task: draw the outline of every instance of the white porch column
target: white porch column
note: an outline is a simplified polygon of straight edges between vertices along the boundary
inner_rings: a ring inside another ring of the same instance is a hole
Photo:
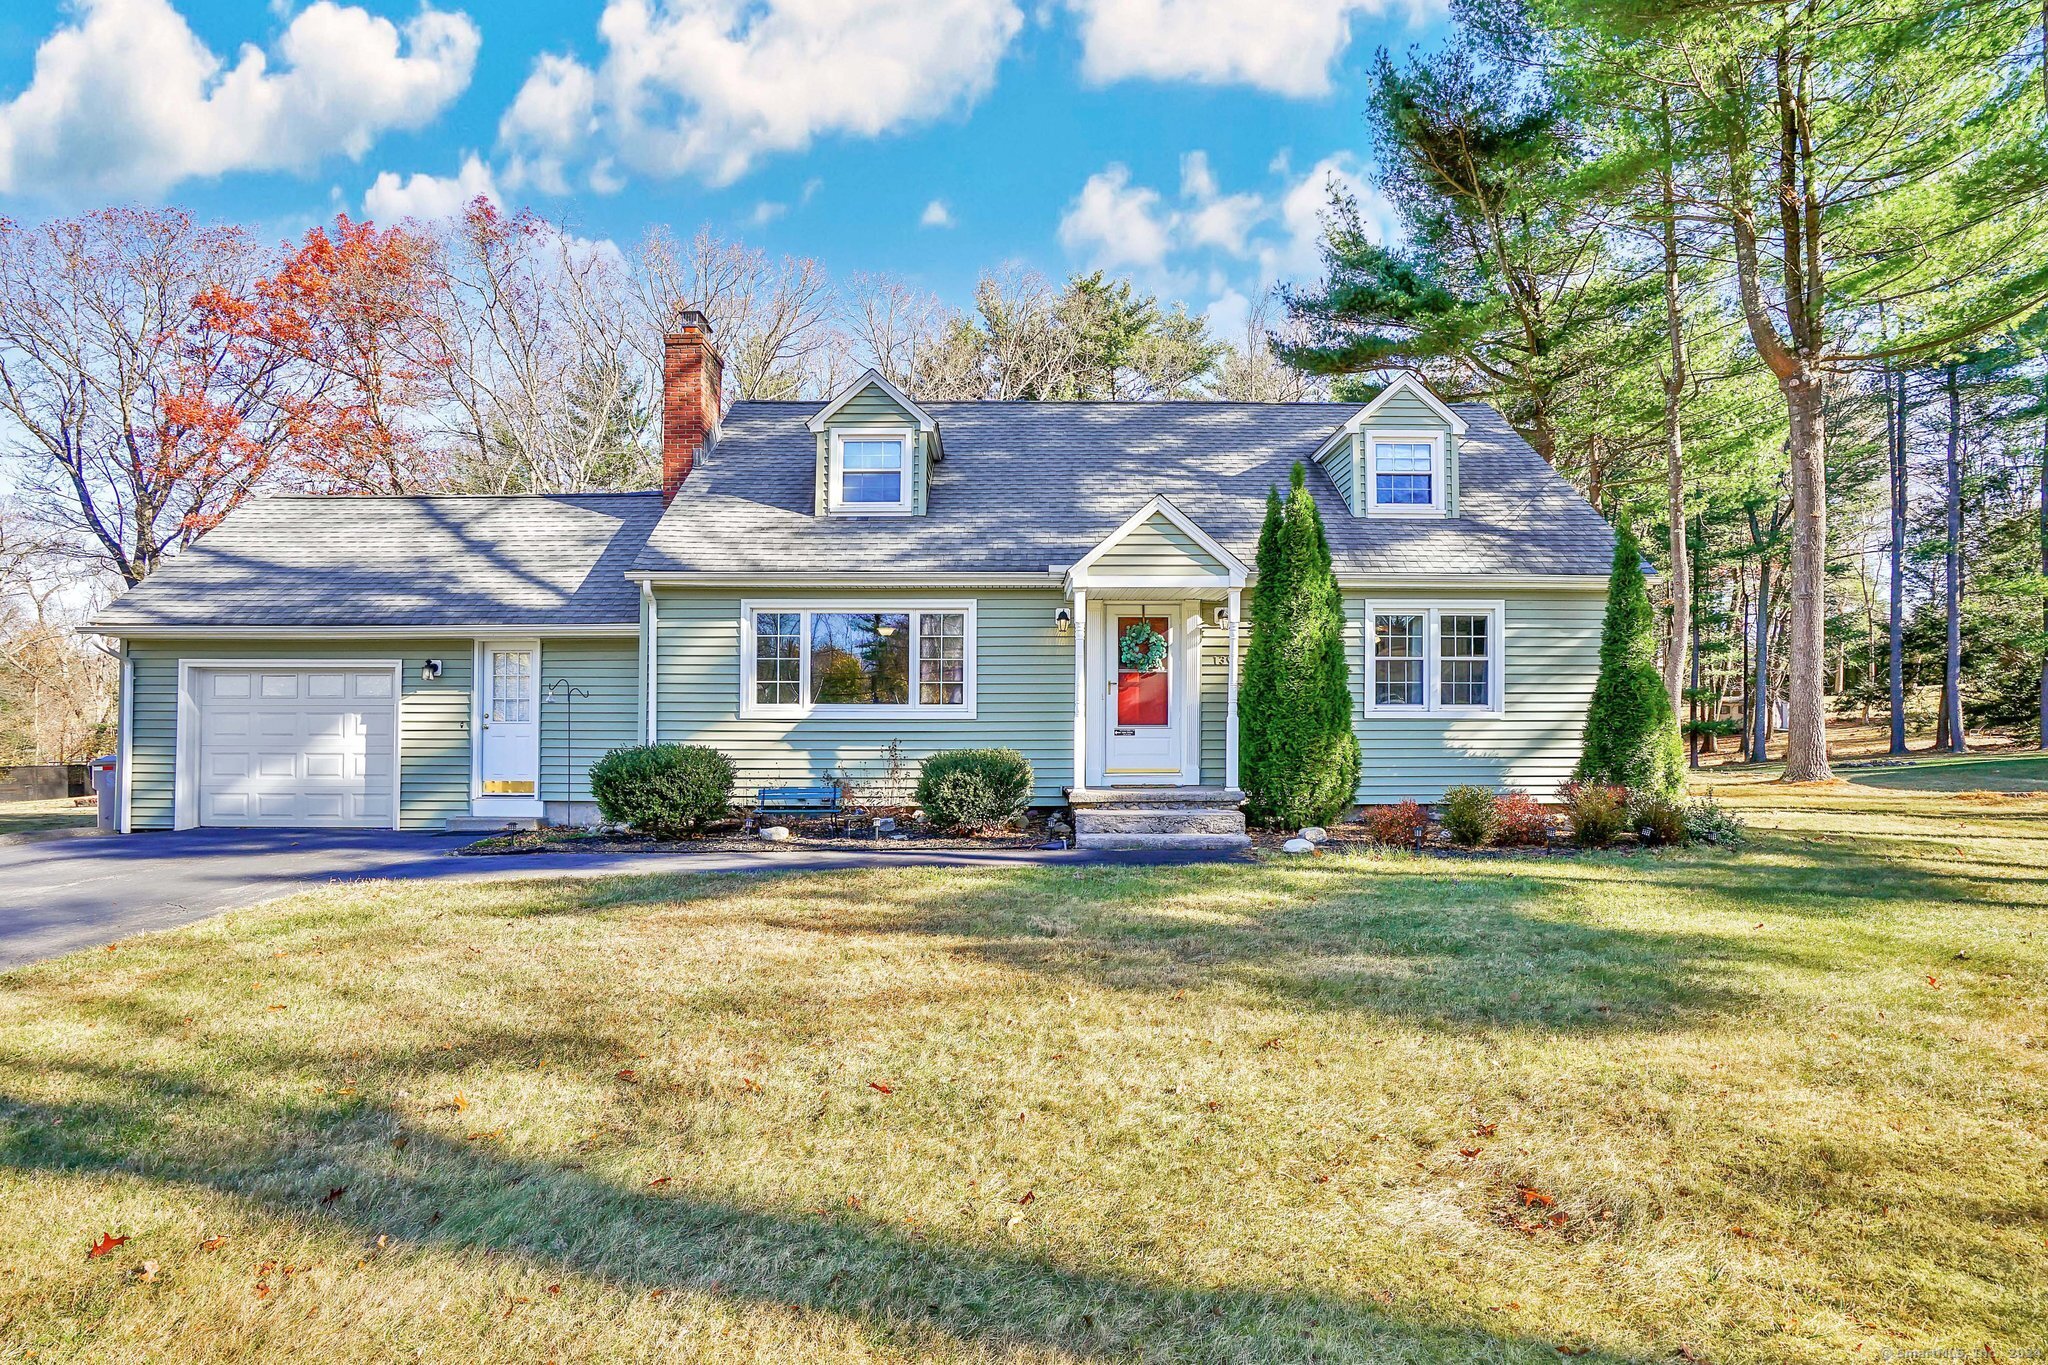
[[[1072,785],[1076,790],[1087,786],[1085,761],[1087,724],[1087,690],[1085,644],[1088,609],[1086,589],[1075,588],[1072,598],[1072,624],[1074,683]]]
[[[1225,779],[1230,788],[1241,789],[1239,777],[1239,724],[1238,707],[1239,685],[1239,622],[1242,592],[1239,588],[1230,588],[1227,603],[1228,678],[1226,703]]]

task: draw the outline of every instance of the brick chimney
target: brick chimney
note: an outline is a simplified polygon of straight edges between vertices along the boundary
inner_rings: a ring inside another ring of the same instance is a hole
[[[677,330],[664,336],[662,448],[662,493],[665,505],[673,500],[692,470],[698,454],[717,436],[720,418],[722,381],[722,359],[711,343],[711,325],[702,312],[692,309],[677,313]]]

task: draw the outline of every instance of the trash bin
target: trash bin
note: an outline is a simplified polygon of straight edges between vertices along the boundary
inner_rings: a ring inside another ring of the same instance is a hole
[[[103,756],[90,761],[89,766],[91,785],[97,800],[97,827],[103,831],[117,831],[120,823],[120,798],[116,756]]]

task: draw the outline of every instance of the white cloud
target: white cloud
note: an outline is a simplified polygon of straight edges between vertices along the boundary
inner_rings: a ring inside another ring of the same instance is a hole
[[[249,170],[306,169],[335,153],[360,159],[386,131],[422,127],[440,114],[469,84],[482,35],[465,14],[423,8],[401,26],[358,7],[317,0],[290,20],[272,53],[245,44],[230,65],[203,44],[168,0],[78,0],[74,19],[54,31],[38,48],[29,86],[0,107],[0,192],[67,196],[155,194],[186,179]]]
[[[1415,18],[1445,10],[1444,0],[1065,0],[1079,18],[1085,77],[1100,84],[1131,78],[1249,85],[1289,96],[1317,96],[1330,90],[1331,68],[1349,43],[1354,15],[1378,16],[1399,5]]]
[[[506,145],[519,149],[509,158],[505,181],[515,188],[529,183],[546,194],[565,194],[570,191],[563,162],[581,148],[593,128],[596,84],[590,71],[572,58],[544,53],[499,122],[499,137]]]
[[[764,226],[786,215],[790,206],[785,202],[762,200],[757,202],[748,217],[748,221],[751,226],[758,227]]]
[[[758,0],[608,0],[598,26],[606,54],[593,71],[563,56],[541,58],[513,107],[530,111],[501,129],[507,150],[519,156],[565,156],[593,122],[608,151],[640,170],[657,175],[695,174],[714,184],[730,184],[766,154],[803,150],[817,137],[837,134],[873,137],[970,105],[991,87],[998,63],[1024,21],[1015,0]],[[573,94],[588,86],[594,119],[582,120]]]
[[[1121,164],[1113,164],[1089,178],[1059,223],[1060,243],[1102,269],[1124,266],[1155,267],[1163,263],[1172,246],[1177,216],[1163,207],[1161,194],[1152,188],[1131,186],[1129,169]]]
[[[455,217],[479,196],[495,204],[503,202],[492,170],[473,153],[466,155],[457,175],[448,178],[416,173],[402,179],[390,171],[380,173],[365,196],[365,215],[373,221],[387,224],[410,218],[425,222]]]
[[[932,199],[924,208],[919,220],[920,226],[928,228],[952,228],[955,224],[955,220],[948,205],[942,199]]]
[[[1115,162],[1088,179],[1060,222],[1059,238],[1068,251],[1094,267],[1129,271],[1142,287],[1165,296],[1209,297],[1206,313],[1219,334],[1234,335],[1245,327],[1253,299],[1288,281],[1308,283],[1322,274],[1320,247],[1331,187],[1355,200],[1367,231],[1383,242],[1399,231],[1393,206],[1370,185],[1367,165],[1351,153],[1330,154],[1297,176],[1283,164],[1269,168],[1277,182],[1265,189],[1225,193],[1205,153],[1193,150],[1181,159],[1179,198],[1133,181],[1128,167]]]

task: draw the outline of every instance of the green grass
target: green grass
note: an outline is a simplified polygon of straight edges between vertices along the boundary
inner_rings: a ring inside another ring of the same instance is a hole
[[[0,801],[0,835],[44,832],[54,830],[88,828],[96,823],[96,811],[91,807],[76,807],[69,798],[53,800]]]
[[[1882,791],[1845,783],[1796,793],[1736,778],[1720,788],[1760,829],[1747,851],[1445,862],[1394,855],[1166,870],[1056,869],[337,887],[0,977],[0,1356],[121,1359],[1553,1361],[1585,1349],[1589,1360],[1837,1361],[1934,1348],[2012,1355],[2048,1341],[2047,801]],[[107,1231],[130,1240],[95,1260],[86,1249]]]
[[[1900,767],[1840,769],[1839,775],[1863,786],[1915,791],[1946,792],[1994,791],[1999,792],[2029,792],[2048,791],[2048,755],[2036,753],[1922,757]]]

